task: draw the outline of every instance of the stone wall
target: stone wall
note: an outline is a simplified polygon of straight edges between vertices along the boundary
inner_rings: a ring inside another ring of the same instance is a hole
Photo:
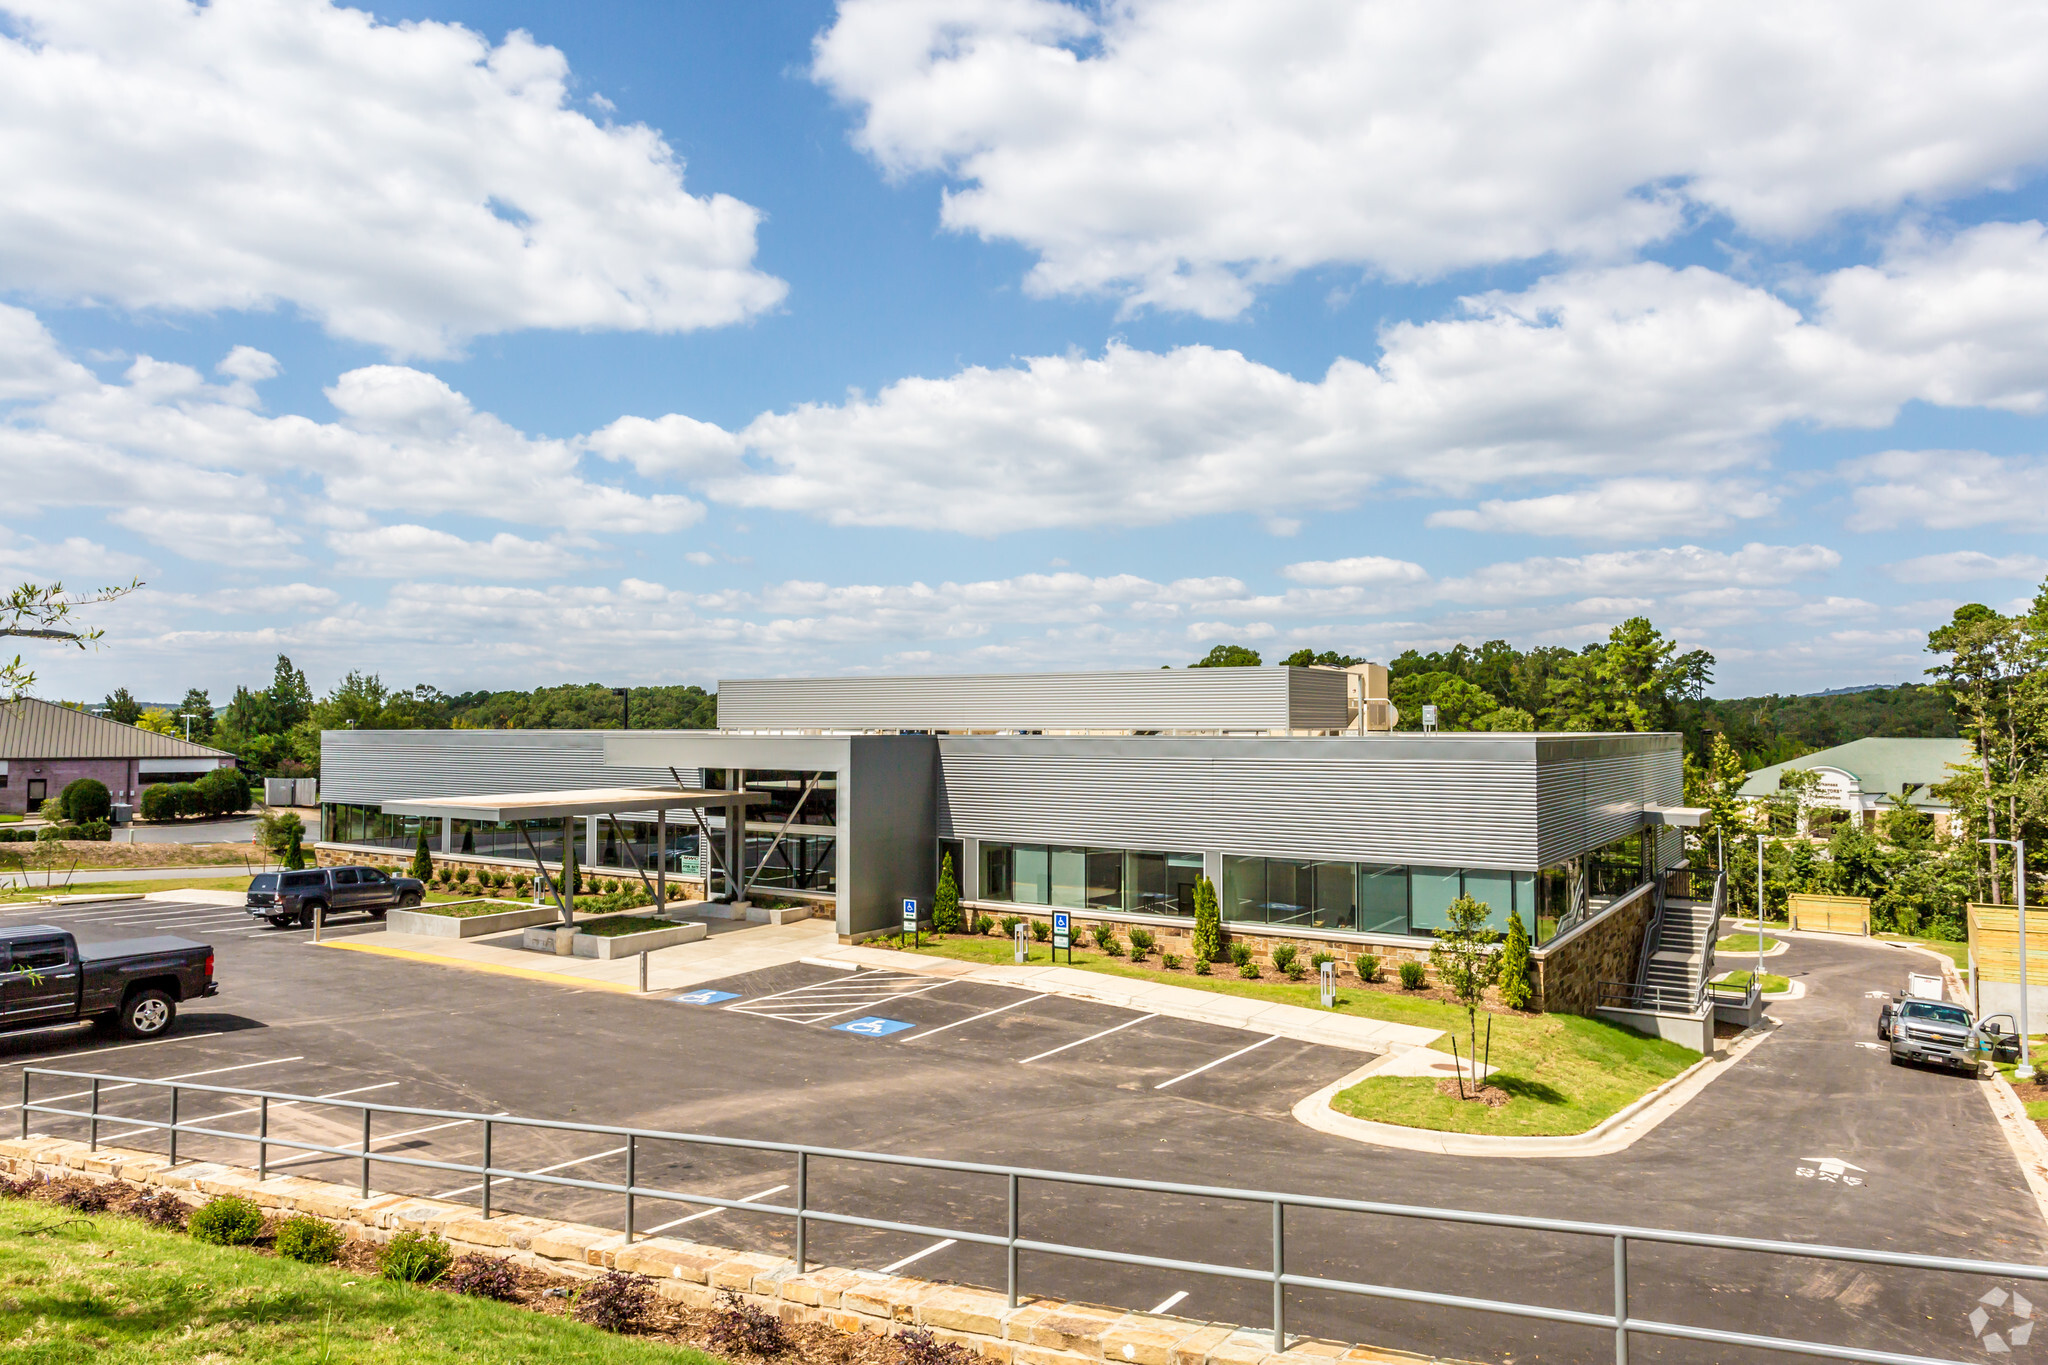
[[[1532,979],[1536,988],[1531,1008],[1591,1016],[1598,1001],[1598,981],[1633,981],[1654,901],[1647,889],[1616,906],[1611,906],[1556,945],[1537,951]]]
[[[59,1139],[0,1140],[0,1165],[16,1175],[116,1179],[173,1190],[190,1205],[223,1194],[239,1195],[276,1214],[301,1213],[329,1221],[352,1239],[381,1243],[402,1231],[427,1231],[444,1237],[455,1251],[498,1255],[567,1278],[590,1278],[609,1268],[648,1275],[662,1297],[694,1307],[713,1307],[724,1290],[791,1323],[821,1323],[845,1332],[894,1335],[919,1326],[998,1365],[1392,1365],[1436,1359],[1325,1340],[1299,1339],[1283,1353],[1273,1353],[1269,1334],[1225,1324],[1038,1298],[1022,1298],[1014,1310],[1000,1292],[860,1270],[817,1266],[800,1273],[790,1259],[661,1237],[627,1241],[608,1229],[506,1213],[485,1220],[473,1206],[374,1192],[364,1199],[354,1188],[289,1175],[259,1181],[256,1171],[221,1164],[186,1162],[172,1168],[163,1156]]]

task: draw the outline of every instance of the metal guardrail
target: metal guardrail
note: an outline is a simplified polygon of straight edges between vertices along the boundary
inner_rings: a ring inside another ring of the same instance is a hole
[[[21,1136],[28,1138],[30,1113],[84,1119],[95,1150],[102,1122],[167,1131],[174,1165],[181,1134],[248,1142],[257,1149],[259,1177],[267,1179],[272,1146],[360,1159],[363,1195],[367,1196],[372,1163],[473,1175],[481,1179],[482,1216],[489,1219],[492,1182],[506,1180],[616,1194],[624,1200],[624,1234],[630,1243],[636,1236],[636,1201],[647,1198],[793,1218],[797,1272],[807,1269],[807,1229],[813,1223],[929,1236],[1006,1249],[1008,1303],[1019,1305],[1019,1255],[1024,1252],[1271,1284],[1274,1350],[1286,1350],[1287,1292],[1305,1290],[1494,1314],[1613,1331],[1616,1365],[1627,1365],[1632,1336],[1696,1341],[1879,1365],[1966,1365],[1955,1360],[1637,1318],[1629,1310],[1629,1249],[1633,1242],[2048,1282],[2048,1267],[1657,1229],[1117,1177],[757,1140],[427,1108],[44,1068],[23,1069]],[[1286,1215],[1290,1209],[1359,1213],[1437,1223],[1594,1237],[1613,1243],[1612,1312],[1600,1313],[1297,1273],[1286,1266]],[[1020,1185],[1026,1181],[1248,1203],[1271,1208],[1271,1268],[1264,1270],[1025,1238],[1020,1229]],[[1002,1235],[833,1212],[810,1205],[808,1179],[813,1159],[990,1176],[1006,1183],[1006,1232]],[[651,1141],[783,1154],[795,1158],[795,1204],[771,1204],[639,1185],[635,1176],[639,1144]],[[624,1184],[498,1166],[491,1159],[493,1134],[506,1127],[623,1137],[627,1170]],[[473,1163],[371,1151],[374,1118],[378,1114],[472,1122],[482,1130],[482,1161]],[[359,1149],[270,1135],[271,1104],[360,1112],[364,1137]],[[178,1118],[180,1096],[189,1092],[230,1096],[258,1103],[258,1130],[254,1133],[212,1128]],[[169,1116],[161,1120],[103,1113],[99,1101],[105,1083],[168,1092]],[[31,1099],[36,1076],[90,1082],[91,1108],[78,1111]]]

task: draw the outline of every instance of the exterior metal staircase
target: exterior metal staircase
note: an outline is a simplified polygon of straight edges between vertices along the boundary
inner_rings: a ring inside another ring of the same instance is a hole
[[[1691,1016],[1706,1007],[1709,979],[1714,973],[1714,949],[1726,903],[1726,874],[1674,866],[1662,873],[1654,889],[1657,905],[1646,931],[1635,980],[1626,987],[1605,989],[1602,1003],[1609,1006]]]

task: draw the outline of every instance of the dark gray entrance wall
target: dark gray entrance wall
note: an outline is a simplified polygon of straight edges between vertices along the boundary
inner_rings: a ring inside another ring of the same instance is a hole
[[[936,884],[939,771],[938,741],[929,735],[850,736],[850,774],[842,775],[839,797],[842,823],[848,825],[848,844],[842,844],[841,886],[851,888],[842,898],[841,934],[857,937],[900,927],[902,899],[916,898],[923,913],[929,915]]]
[[[1682,737],[1672,734],[1578,736],[1461,734],[1360,737],[1032,736],[945,736],[938,740],[943,782],[938,819],[940,837],[1226,852],[1233,854],[1530,870],[1584,852],[1640,827],[1643,805],[1679,803]]]

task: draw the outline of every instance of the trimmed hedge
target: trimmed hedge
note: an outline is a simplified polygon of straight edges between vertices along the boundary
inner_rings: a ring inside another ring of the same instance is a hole
[[[111,818],[111,795],[108,788],[100,781],[90,778],[80,778],[70,783],[59,792],[59,805],[67,821],[79,824],[95,821],[105,821]]]

